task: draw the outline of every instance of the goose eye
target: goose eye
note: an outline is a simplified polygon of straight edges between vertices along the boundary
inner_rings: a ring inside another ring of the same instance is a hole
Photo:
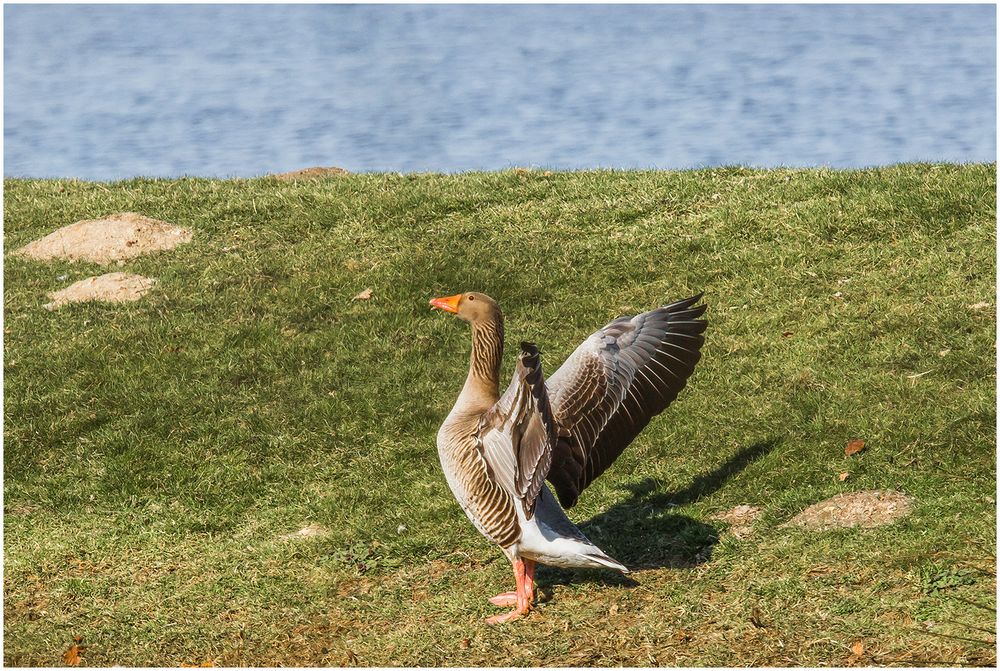
[[[473,295],[470,295],[466,298],[470,301],[471,301],[475,300]]]

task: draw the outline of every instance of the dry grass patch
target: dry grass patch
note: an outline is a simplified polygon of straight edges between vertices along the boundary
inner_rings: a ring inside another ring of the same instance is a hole
[[[292,181],[306,179],[315,179],[334,176],[349,174],[347,170],[337,167],[330,166],[324,167],[317,166],[283,173],[275,174],[271,176],[282,181]]]
[[[711,519],[727,522],[731,525],[730,531],[736,538],[741,539],[750,535],[753,531],[752,523],[760,516],[762,511],[758,506],[744,505],[736,506],[728,510],[713,515]]]

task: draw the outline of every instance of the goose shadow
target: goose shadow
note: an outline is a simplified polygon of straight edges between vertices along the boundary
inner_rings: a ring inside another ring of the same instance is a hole
[[[629,498],[577,525],[587,536],[610,555],[633,570],[664,568],[690,569],[708,561],[719,539],[718,532],[710,525],[674,511],[678,507],[694,502],[719,490],[727,481],[770,452],[781,443],[781,438],[768,438],[741,449],[714,470],[698,476],[683,488],[675,491],[663,491],[659,481],[651,477],[624,486],[630,493]],[[539,575],[543,586],[590,582],[629,587],[640,584],[630,576],[599,570],[569,570],[550,567],[539,567]]]

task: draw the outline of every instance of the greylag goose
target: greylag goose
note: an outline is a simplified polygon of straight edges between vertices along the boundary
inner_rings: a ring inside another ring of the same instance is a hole
[[[513,378],[502,396],[499,392],[499,377],[504,342],[502,313],[496,301],[481,293],[469,292],[430,300],[431,306],[454,314],[472,326],[472,346],[469,372],[458,399],[437,434],[437,448],[447,483],[466,514],[479,531],[502,549],[514,569],[516,589],[489,599],[495,605],[514,609],[486,620],[492,624],[518,619],[530,610],[534,597],[534,571],[536,562],[566,568],[608,568],[626,573],[630,570],[589,541],[562,510],[573,506],[582,490],[607,469],[652,418],[664,410],[681,391],[699,359],[707,321],[700,318],[707,306],[697,304],[702,294],[634,316],[619,317],[587,338],[548,380],[543,377],[538,347],[523,341]],[[544,483],[551,482],[559,503]]]

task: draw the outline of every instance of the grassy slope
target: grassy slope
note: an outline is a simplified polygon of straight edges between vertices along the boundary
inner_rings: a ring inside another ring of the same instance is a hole
[[[4,661],[15,665],[56,665],[75,634],[84,637],[88,665],[165,665],[212,660],[217,664],[508,665],[845,664],[856,639],[866,646],[860,663],[994,663],[995,531],[995,166],[914,165],[863,171],[714,169],[689,172],[492,173],[459,175],[361,175],[295,184],[267,179],[114,182],[5,181],[5,253],[66,223],[118,211],[136,211],[194,228],[193,244],[126,264],[126,269],[160,278],[154,293],[134,305],[76,305],[53,313],[41,309],[46,293],[101,270],[97,266],[5,260]],[[527,620],[502,629],[485,627],[486,597],[510,587],[509,566],[459,512],[439,471],[433,437],[462,383],[469,343],[464,324],[427,308],[427,298],[473,288],[495,295],[506,309],[508,341],[537,340],[549,370],[606,320],[705,289],[711,321],[703,358],[689,388],[585,495],[571,514],[611,555],[640,568],[635,586],[609,573],[541,571],[548,600]],[[809,533],[778,526],[801,509],[835,493],[871,488],[896,488],[917,497],[912,517],[883,529]],[[738,541],[710,515],[743,502],[765,509],[752,537]],[[324,538],[282,540],[309,522],[331,530]],[[846,459],[843,445],[856,436],[869,442],[866,453]],[[371,301],[350,300],[366,286],[375,289]]]

